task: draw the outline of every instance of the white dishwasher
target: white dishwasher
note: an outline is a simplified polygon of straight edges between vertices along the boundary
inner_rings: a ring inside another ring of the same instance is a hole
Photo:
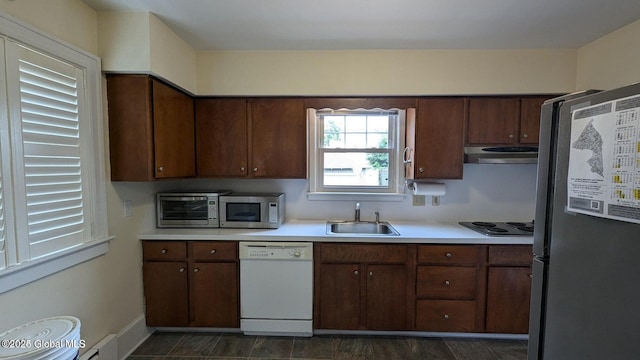
[[[313,294],[313,244],[300,242],[239,242],[240,271],[240,293],[241,331],[249,335],[312,336]]]

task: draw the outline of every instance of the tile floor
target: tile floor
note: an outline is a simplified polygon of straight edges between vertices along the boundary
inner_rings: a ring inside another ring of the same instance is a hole
[[[321,360],[526,360],[527,341],[515,340],[431,338],[405,337],[354,336],[321,335],[307,338],[248,336],[237,333],[182,333],[156,332],[136,350],[127,360],[259,360],[274,359]]]

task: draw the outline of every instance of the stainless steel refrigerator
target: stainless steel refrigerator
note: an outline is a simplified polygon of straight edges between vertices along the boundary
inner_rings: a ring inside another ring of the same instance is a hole
[[[589,91],[549,100],[542,105],[534,238],[534,252],[528,360],[640,359],[640,223],[640,119],[640,83],[609,91]]]

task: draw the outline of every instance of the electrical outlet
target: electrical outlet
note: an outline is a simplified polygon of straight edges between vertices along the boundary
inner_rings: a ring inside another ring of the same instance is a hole
[[[425,206],[425,195],[412,195],[412,205],[415,206]]]
[[[132,200],[126,200],[124,201],[123,202],[123,209],[124,217],[130,217],[133,215]]]

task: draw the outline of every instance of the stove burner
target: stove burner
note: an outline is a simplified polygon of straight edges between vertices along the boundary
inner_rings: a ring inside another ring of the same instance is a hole
[[[488,233],[506,233],[510,231],[508,230],[503,228],[493,227],[492,228],[488,228],[486,229]]]
[[[522,231],[528,232],[532,232],[534,231],[534,227],[533,226],[529,226],[522,224],[525,226],[517,226],[518,229]]]
[[[528,225],[526,223],[518,222],[507,222],[506,224],[513,226],[520,227],[524,227]]]
[[[485,228],[495,228],[497,225],[495,223],[487,222],[472,222],[473,225]]]

